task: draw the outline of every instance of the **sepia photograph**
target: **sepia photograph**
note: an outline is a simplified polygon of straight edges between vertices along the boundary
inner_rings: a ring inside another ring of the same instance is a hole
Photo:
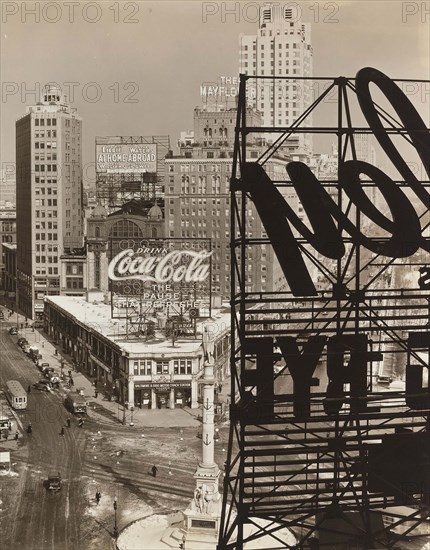
[[[0,66],[0,535],[1,550],[370,550],[430,550],[430,2],[393,0],[282,1],[118,0],[2,0]]]

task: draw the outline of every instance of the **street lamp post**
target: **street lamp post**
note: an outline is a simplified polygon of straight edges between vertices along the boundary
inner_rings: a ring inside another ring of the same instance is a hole
[[[126,408],[128,405],[128,401],[124,401],[123,406],[123,415],[122,424],[125,425],[126,423]]]
[[[117,521],[117,498],[115,495],[113,504],[114,512],[114,528],[113,532],[114,538],[117,538],[118,534]]]

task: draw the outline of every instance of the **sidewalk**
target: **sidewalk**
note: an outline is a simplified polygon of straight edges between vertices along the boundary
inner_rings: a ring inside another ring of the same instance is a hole
[[[61,360],[64,359],[63,367],[64,381],[60,385],[60,392],[65,396],[70,390],[64,386],[68,379],[67,372],[71,371],[74,384],[71,391],[81,391],[87,399],[89,416],[96,418],[98,422],[104,423],[133,425],[138,428],[167,427],[198,427],[202,424],[198,418],[201,414],[201,409],[192,409],[188,407],[173,410],[165,409],[151,409],[135,407],[133,412],[127,409],[124,411],[123,405],[115,401],[110,401],[104,396],[99,385],[98,394],[95,398],[95,388],[92,381],[83,373],[75,370],[71,356],[64,353],[60,346],[56,345],[42,329],[25,328],[25,317],[14,313],[9,319],[6,308],[5,312],[5,320],[18,327],[18,337],[24,336],[30,344],[38,347],[42,356],[42,362],[48,362],[60,375],[61,367]],[[20,328],[23,323],[24,328]]]
[[[95,388],[92,380],[88,378],[86,374],[75,370],[71,356],[64,353],[60,345],[56,346],[54,341],[41,329],[25,328],[25,315],[17,315],[15,311],[9,319],[5,308],[5,320],[18,327],[18,337],[24,336],[28,340],[30,345],[35,345],[39,348],[43,362],[48,362],[59,375],[61,368],[61,360],[64,359],[63,367],[64,381],[59,387],[64,396],[71,390],[64,388],[68,379],[67,372],[71,371],[74,384],[72,391],[82,391],[88,402],[89,416],[97,418],[97,421],[118,424],[134,425],[140,428],[145,427],[200,427],[202,414],[201,407],[194,409],[188,407],[172,409],[153,409],[135,407],[133,412],[127,409],[124,411],[123,405],[115,401],[109,401],[103,394],[103,387],[99,385],[97,389],[98,394],[95,398]],[[217,402],[225,404],[224,410],[231,402],[230,389],[230,376],[223,381],[221,391],[217,393]],[[20,328],[23,323],[24,328]]]

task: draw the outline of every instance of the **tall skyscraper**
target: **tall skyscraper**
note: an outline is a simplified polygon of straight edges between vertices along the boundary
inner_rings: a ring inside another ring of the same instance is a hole
[[[81,143],[82,120],[66,101],[57,87],[48,84],[43,91],[41,100],[37,105],[27,107],[27,113],[16,122],[16,170],[17,254],[17,283],[18,305],[28,317],[34,318],[43,313],[43,295],[60,293],[60,256],[83,246],[82,164]]]
[[[261,9],[259,27],[256,35],[240,35],[239,73],[243,74],[274,77],[271,79],[249,80],[248,104],[252,105],[262,113],[262,122],[264,126],[291,126],[312,102],[312,68],[311,28],[309,23],[301,23],[292,7],[268,4]],[[290,136],[284,145],[286,153],[290,155],[307,155],[311,152],[312,144],[311,136],[304,134]],[[310,114],[300,126],[312,126],[312,118]],[[269,134],[265,137],[274,141],[280,134]],[[275,77],[290,77],[287,79],[280,79]],[[302,76],[309,80],[301,80]]]
[[[237,108],[202,109],[196,108],[194,112],[194,132],[181,133],[182,139],[179,143],[180,155],[166,158],[165,208],[166,228],[166,237],[183,238],[200,238],[211,239],[212,247],[212,293],[224,300],[228,300],[230,295],[230,181],[233,159],[234,130],[236,122]],[[245,285],[247,289],[273,290],[273,252],[270,246],[263,245],[257,250],[250,248],[246,256],[247,270]],[[265,236],[264,229],[252,203],[248,202],[247,230],[249,238],[260,238]],[[278,180],[284,176],[287,159],[275,155],[265,164],[265,169],[272,178]],[[265,148],[263,140],[251,134],[248,138],[247,155],[249,161],[256,161]],[[258,127],[261,123],[261,115],[250,107],[246,110],[248,123]]]

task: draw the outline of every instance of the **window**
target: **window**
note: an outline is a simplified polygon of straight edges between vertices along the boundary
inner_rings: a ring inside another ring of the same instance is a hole
[[[111,229],[109,237],[135,238],[143,238],[143,234],[141,230],[137,224],[128,220],[122,220],[115,223]]]

